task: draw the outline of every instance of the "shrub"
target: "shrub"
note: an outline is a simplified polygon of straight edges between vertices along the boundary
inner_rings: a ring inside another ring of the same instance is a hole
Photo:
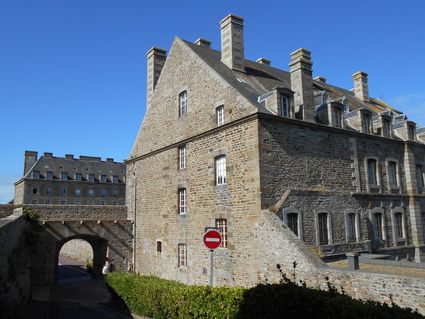
[[[329,291],[314,290],[290,281],[284,273],[280,284],[261,284],[252,288],[226,287],[211,288],[207,286],[188,286],[175,281],[166,280],[151,276],[140,276],[132,274],[115,272],[107,275],[107,283],[111,290],[113,295],[120,297],[125,303],[130,311],[138,315],[159,319],[188,319],[192,318],[213,319],[250,319],[305,318],[407,318],[425,318],[416,312],[393,304],[389,305],[371,301],[365,302],[357,300],[340,293],[328,282]]]

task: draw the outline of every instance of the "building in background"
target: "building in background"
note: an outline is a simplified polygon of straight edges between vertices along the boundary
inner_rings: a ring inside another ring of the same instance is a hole
[[[15,204],[52,205],[125,205],[125,163],[115,162],[112,158],[108,158],[103,162],[100,157],[84,156],[75,159],[73,155],[68,154],[63,157],[56,157],[51,153],[46,152],[39,159],[37,152],[30,151],[26,151],[24,162],[24,174],[22,178],[15,183]]]
[[[406,257],[415,257],[416,262],[424,259],[424,199],[425,133],[398,110],[368,94],[368,75],[364,72],[353,73],[354,90],[344,89],[327,83],[324,77],[313,78],[311,53],[305,49],[298,49],[290,54],[289,72],[274,68],[268,59],[247,60],[244,55],[243,18],[231,14],[221,21],[221,51],[211,49],[209,40],[199,39],[194,43],[175,37],[168,57],[164,49],[152,48],[147,54],[147,110],[127,165],[127,203],[130,218],[136,214],[136,271],[191,283],[205,283],[207,252],[201,241],[205,227],[218,227],[224,240],[216,255],[216,281],[220,284],[255,284],[261,276],[283,260],[299,261],[304,252],[293,246],[280,249],[285,240],[278,232],[277,222],[320,254],[327,256],[342,255],[351,251],[370,251]]]

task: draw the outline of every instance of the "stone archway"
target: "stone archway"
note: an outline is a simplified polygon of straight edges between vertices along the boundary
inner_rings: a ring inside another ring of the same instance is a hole
[[[57,282],[58,270],[58,265],[59,255],[62,248],[66,243],[72,240],[76,239],[80,239],[85,241],[91,245],[93,253],[93,268],[92,277],[95,279],[102,279],[102,268],[106,261],[106,258],[108,242],[107,240],[98,236],[85,234],[80,234],[65,238],[61,240],[56,243],[55,255],[55,259],[54,282]]]

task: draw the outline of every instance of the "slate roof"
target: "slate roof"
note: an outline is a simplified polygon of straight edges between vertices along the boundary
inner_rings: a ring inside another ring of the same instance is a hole
[[[109,161],[101,161],[101,159],[97,157],[84,156],[80,156],[80,158],[75,158],[69,159],[61,157],[47,156],[41,156],[23,178],[32,178],[32,171],[39,171],[40,175],[40,179],[46,179],[46,175],[48,171],[53,173],[53,180],[57,180],[61,178],[61,172],[66,172],[68,175],[68,180],[74,180],[75,173],[81,173],[83,181],[87,180],[88,174],[93,174],[95,177],[95,181],[98,181],[100,175],[106,175],[108,181],[112,181],[112,176],[118,176],[119,182],[124,182],[125,172],[125,165],[124,163]]]
[[[181,40],[190,48],[206,63],[219,73],[227,82],[237,89],[243,95],[257,105],[259,112],[270,113],[262,104],[258,103],[258,96],[262,95],[272,90],[277,87],[283,87],[291,89],[290,78],[289,72],[278,69],[266,64],[259,63],[245,59],[245,73],[237,71],[231,70],[221,61],[221,52],[202,45],[198,45],[188,41]],[[319,91],[323,90],[327,92],[331,100],[334,100],[345,96],[351,110],[362,108],[368,109],[375,113],[378,113],[386,110],[390,110],[397,114],[401,114],[401,112],[380,99],[372,98],[367,102],[362,101],[354,96],[354,93],[348,90],[319,81],[313,81],[315,90]]]

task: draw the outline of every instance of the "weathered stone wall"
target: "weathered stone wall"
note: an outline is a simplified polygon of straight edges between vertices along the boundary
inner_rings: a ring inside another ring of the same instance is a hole
[[[256,107],[238,93],[236,89],[220,77],[217,72],[196,56],[194,52],[181,39],[176,38],[161,73],[152,98],[152,105],[146,113],[132,152],[130,159],[178,142],[216,127],[216,121],[215,108],[220,105],[224,105],[225,121],[227,123],[257,111]],[[183,90],[187,90],[188,108],[187,114],[179,117],[179,95]],[[188,72],[188,70],[196,70],[196,72]],[[127,171],[127,181],[129,175]]]
[[[13,215],[0,220],[0,310],[1,318],[22,318],[30,295],[29,280],[30,275],[29,268],[29,252],[26,245],[26,219],[21,216]]]
[[[215,258],[216,268],[216,281],[219,285],[255,281],[256,274],[252,267],[253,255],[244,253],[249,247],[248,243],[253,239],[252,229],[259,216],[258,158],[256,154],[257,144],[257,122],[253,120],[226,128],[220,131],[186,143],[187,167],[182,170],[178,169],[177,147],[156,154],[140,160],[134,164],[138,182],[137,195],[136,271],[145,274],[156,274],[162,277],[176,279],[189,283],[207,283],[208,251],[202,243],[204,228],[214,226],[216,218],[226,218],[228,223],[228,233],[229,241],[228,248],[217,249]],[[215,181],[215,156],[226,154],[227,184],[216,186]],[[178,187],[187,187],[188,211],[186,215],[178,215]],[[178,267],[178,255],[177,251],[179,243],[187,244],[188,254],[188,267]],[[156,241],[162,241],[162,253],[156,252]]]
[[[93,261],[93,249],[91,245],[86,241],[81,239],[75,239],[67,242],[63,245],[60,251],[60,255],[70,257],[75,259],[84,263]]]
[[[0,218],[3,218],[12,215],[15,208],[19,207],[15,205],[0,205]]]

